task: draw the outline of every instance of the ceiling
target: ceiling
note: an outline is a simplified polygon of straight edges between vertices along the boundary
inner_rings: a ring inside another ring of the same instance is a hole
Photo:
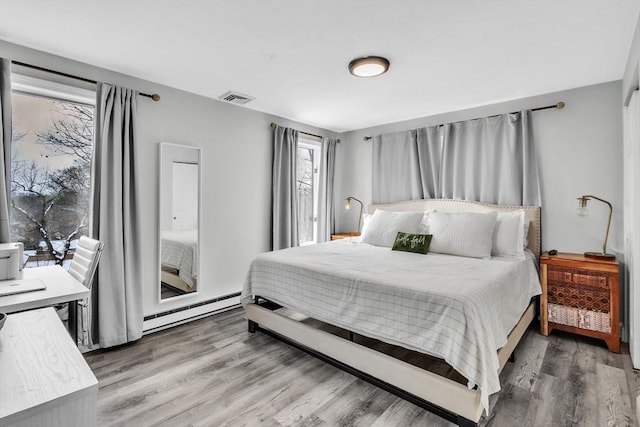
[[[387,1],[365,0],[208,0],[136,0],[124,1],[0,0],[0,39],[213,98],[231,90],[257,98],[243,107],[268,113],[338,132],[351,130],[621,79],[640,11],[640,0],[459,0]],[[392,62],[389,72],[377,78],[355,78],[346,69],[351,59],[368,55],[382,55]]]

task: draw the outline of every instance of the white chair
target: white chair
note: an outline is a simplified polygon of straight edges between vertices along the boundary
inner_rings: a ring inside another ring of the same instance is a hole
[[[97,268],[104,246],[103,242],[82,235],[79,240],[72,260],[70,264],[68,272],[77,280],[91,290]],[[89,297],[78,302],[80,307],[79,320],[82,327],[82,333],[81,342],[87,346],[90,342],[89,320],[91,312],[91,302]]]

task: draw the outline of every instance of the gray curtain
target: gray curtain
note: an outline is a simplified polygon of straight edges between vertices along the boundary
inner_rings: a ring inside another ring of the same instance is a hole
[[[436,198],[441,198],[441,194],[439,186],[440,174],[440,168],[443,152],[443,126],[434,126],[417,129],[416,135],[417,139],[417,148],[422,190],[422,195],[419,199]]]
[[[540,205],[541,201],[537,159],[531,130],[530,111],[514,113],[401,132],[374,137],[373,143],[372,188],[372,203],[385,203],[424,198],[447,198],[473,200],[504,205]]]
[[[94,238],[104,242],[104,250],[98,268],[97,279],[91,297],[97,299],[97,331],[101,348],[118,345],[139,339],[142,334],[143,317],[142,298],[142,285],[140,277],[139,228],[136,217],[135,147],[137,104],[138,92],[98,82],[95,118],[95,134],[92,174],[93,201],[91,230]]]
[[[448,124],[445,136],[440,185],[441,197],[458,199],[473,200],[504,205],[541,205],[537,162],[530,127],[529,111],[508,114]]]
[[[390,203],[407,200],[439,197],[438,190],[441,157],[442,153],[441,132],[441,126],[430,127],[373,137],[372,197],[372,203]]]
[[[334,186],[335,164],[335,156],[337,141],[333,139],[323,138],[321,145],[320,174],[319,183],[318,230],[318,242],[322,242],[329,241],[331,235],[334,231]]]
[[[11,81],[11,61],[0,57],[0,144],[2,144],[0,151],[0,243],[6,243],[11,242],[9,209],[10,205],[11,187],[11,166],[12,122]]]
[[[299,242],[297,216],[297,158],[298,130],[276,126],[273,131],[272,191],[272,250],[277,250],[297,246]]]

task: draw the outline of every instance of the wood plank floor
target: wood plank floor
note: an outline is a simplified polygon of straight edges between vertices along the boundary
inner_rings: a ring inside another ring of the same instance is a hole
[[[98,351],[84,355],[99,381],[98,421],[101,426],[453,426],[449,422],[261,333],[248,334],[243,309],[234,310],[146,336],[137,342],[114,349]],[[482,420],[481,426],[637,426],[635,403],[640,377],[632,368],[628,352],[623,349],[623,354],[612,354],[598,341],[554,331],[550,337],[542,337],[533,326],[516,350],[516,362],[508,363],[501,376],[502,391],[491,399],[495,406],[490,417]]]

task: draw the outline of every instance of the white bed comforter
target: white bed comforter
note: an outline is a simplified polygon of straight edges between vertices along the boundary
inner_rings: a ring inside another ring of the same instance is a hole
[[[181,279],[191,287],[193,287],[197,274],[197,229],[191,229],[189,230],[165,230],[161,231],[161,262],[163,266],[177,269]]]
[[[541,293],[534,257],[528,250],[526,260],[496,256],[489,260],[434,254],[425,255],[394,251],[346,239],[316,245],[293,248],[261,254],[252,262],[241,296],[242,305],[250,304],[253,296],[260,296],[311,317],[385,342],[432,355],[443,359],[469,380],[469,388],[477,384],[481,392],[482,405],[488,411],[488,396],[500,390],[497,351],[506,343],[508,334],[518,321],[533,296]]]

